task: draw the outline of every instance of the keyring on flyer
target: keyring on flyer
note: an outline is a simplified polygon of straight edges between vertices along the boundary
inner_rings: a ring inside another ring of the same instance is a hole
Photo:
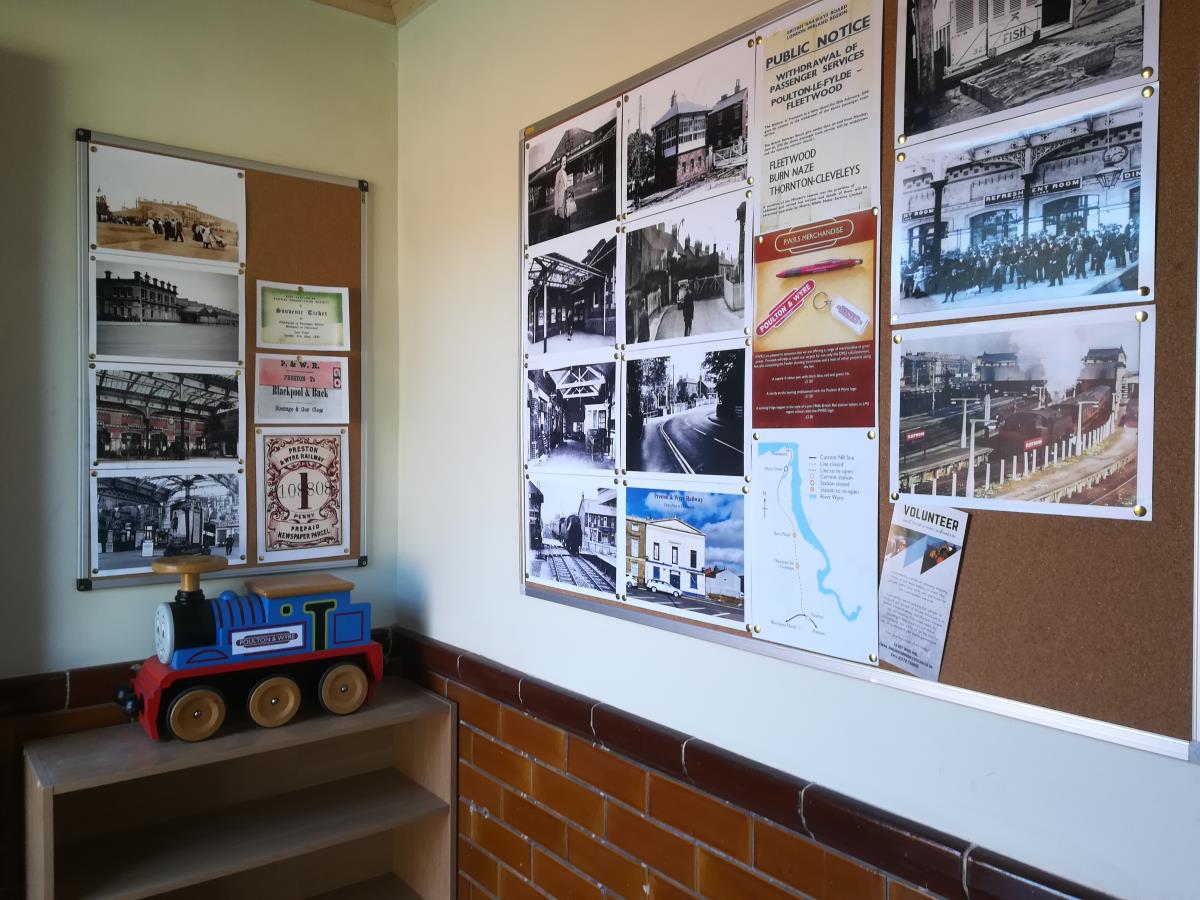
[[[819,311],[828,307],[833,302],[825,291],[822,290],[815,293],[812,300],[812,308]],[[824,298],[823,302],[819,299],[823,297]]]

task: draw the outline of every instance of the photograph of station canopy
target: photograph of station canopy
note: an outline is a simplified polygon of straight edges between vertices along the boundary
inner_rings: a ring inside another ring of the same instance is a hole
[[[142,371],[100,366],[94,370],[95,434],[94,458],[98,460],[143,461],[185,460],[198,457],[234,459],[239,457],[240,421],[240,397],[239,382],[235,375],[203,372]]]
[[[894,442],[901,492],[930,496],[1132,507],[1137,502],[1140,328],[1132,313],[1118,321],[1088,321],[1095,314],[1081,313],[1050,318],[1007,320],[989,323],[986,331],[961,332],[954,328],[931,329],[922,336],[904,335],[899,380],[899,431]]]
[[[625,327],[628,344],[741,331],[745,325],[745,251],[747,202],[740,193],[715,197],[679,208],[636,227],[630,226],[625,236]]]
[[[580,115],[527,141],[525,161],[527,197],[527,225],[526,242],[530,245],[616,219],[617,148],[616,105],[607,105]]]
[[[165,264],[104,260],[97,261],[94,292],[96,353],[100,358],[143,359],[167,359],[237,364],[242,357],[240,338],[240,313],[239,280],[236,275]]]
[[[905,102],[903,133],[912,136],[1077,91],[1139,74],[1144,64],[1145,0],[1016,0],[933,2],[926,0],[907,0],[904,70]]]
[[[903,314],[934,312],[952,316],[980,307],[1027,301],[1052,301],[1138,290],[1141,231],[1144,101],[1134,91],[1056,110],[1051,120],[1043,113],[970,132],[967,136],[936,140],[907,151],[905,161],[897,163],[895,208],[898,213],[894,251],[899,262],[899,278],[893,291],[893,311]],[[1146,184],[1151,197],[1155,186]]]
[[[240,497],[240,475],[232,473],[204,473],[101,475],[96,481],[95,535],[97,540],[97,567],[104,572],[124,570],[149,570],[151,560],[156,557],[202,553],[227,556],[231,564],[240,563],[243,554]]]
[[[626,140],[627,206],[631,212],[712,189],[731,188],[743,182],[747,175],[749,126],[752,102],[748,91],[753,82],[754,51],[738,41],[668,73],[630,92],[623,108]]]
[[[610,470],[614,468],[616,362],[575,365],[553,370],[528,370],[526,385],[526,412],[528,419],[528,461],[531,468],[571,470]]]
[[[616,237],[604,238],[597,229],[555,242],[553,251],[533,257],[527,264],[527,346],[531,355],[600,348],[612,348],[616,340],[616,301],[615,297]]]
[[[617,494],[615,488],[600,485],[595,478],[583,479],[542,474],[527,481],[528,546],[527,561],[530,577],[609,594],[616,592],[616,554]]]

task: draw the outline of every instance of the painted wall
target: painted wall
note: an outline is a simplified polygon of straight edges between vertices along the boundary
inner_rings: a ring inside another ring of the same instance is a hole
[[[432,635],[901,814],[1082,882],[1138,897],[1195,895],[1195,846],[1200,836],[1200,767],[1042,728],[524,597],[518,590],[520,529],[517,336],[518,330],[518,137],[521,128],[773,6],[773,2],[700,0],[680,5],[618,0],[602,4],[553,0],[439,0],[400,29],[399,262],[402,297],[400,420],[412,425],[401,432],[399,514],[401,619]]]
[[[152,608],[172,592],[160,586],[76,593],[78,397],[77,356],[75,128],[80,127],[321,172],[367,179],[371,182],[370,307],[364,330],[368,359],[381,360],[369,398],[371,495],[389,499],[371,506],[370,567],[351,574],[363,597],[378,604],[377,622],[387,623],[396,579],[395,511],[391,500],[397,493],[397,398],[394,357],[398,333],[395,262],[397,105],[396,32],[388,26],[302,0],[205,0],[195,3],[142,0],[56,0],[46,3],[0,0],[0,209],[0,259],[4,274],[1,298],[7,321],[0,331],[4,436],[0,439],[0,555],[4,584],[0,600],[0,677],[143,657],[153,652]]]

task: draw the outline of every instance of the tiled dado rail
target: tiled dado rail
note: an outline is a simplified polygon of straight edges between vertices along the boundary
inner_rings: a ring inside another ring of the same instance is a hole
[[[401,672],[459,703],[459,898],[678,898],[699,896],[735,900],[797,897],[912,900],[922,897],[1023,898],[1104,897],[1096,892],[728,752],[720,748],[403,629],[376,629],[373,636],[384,644],[389,672]],[[23,740],[122,722],[111,697],[114,686],[129,676],[128,663],[0,680],[0,833],[21,834],[20,744]],[[0,900],[21,897],[22,842],[5,840],[0,848]]]

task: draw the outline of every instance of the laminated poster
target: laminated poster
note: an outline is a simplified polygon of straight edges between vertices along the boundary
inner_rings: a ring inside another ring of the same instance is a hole
[[[350,351],[349,288],[331,287],[308,287],[258,280],[257,346],[271,348],[303,348],[311,350]]]
[[[348,384],[348,360],[344,357],[307,357],[258,354],[257,359],[257,378],[255,388],[255,423],[276,423],[343,424],[349,422]]]
[[[261,494],[258,506],[259,562],[267,562],[346,555],[349,544],[349,498],[346,468],[347,440],[344,428],[297,429],[260,429],[258,451],[258,483]]]

